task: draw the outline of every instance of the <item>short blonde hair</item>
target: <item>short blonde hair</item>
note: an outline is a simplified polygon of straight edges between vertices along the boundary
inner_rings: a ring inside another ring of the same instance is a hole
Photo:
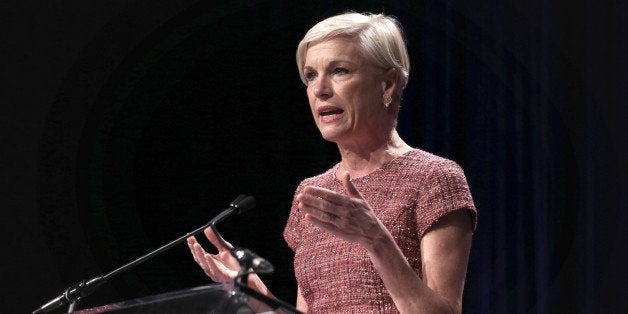
[[[299,73],[303,82],[307,84],[303,71],[307,50],[310,43],[323,41],[342,36],[356,39],[366,58],[376,66],[386,69],[394,68],[398,69],[397,88],[396,92],[399,100],[408,80],[410,68],[410,63],[402,27],[398,21],[393,17],[380,14],[348,12],[327,18],[313,26],[305,35],[298,46],[296,56]]]

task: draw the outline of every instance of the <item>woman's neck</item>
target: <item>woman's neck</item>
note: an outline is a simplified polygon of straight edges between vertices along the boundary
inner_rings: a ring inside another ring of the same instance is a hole
[[[387,139],[378,141],[360,142],[354,142],[338,144],[339,151],[342,159],[336,174],[339,179],[347,170],[352,178],[357,178],[365,176],[380,168],[385,164],[395,158],[404,154],[413,149],[403,141],[399,136],[395,129]]]

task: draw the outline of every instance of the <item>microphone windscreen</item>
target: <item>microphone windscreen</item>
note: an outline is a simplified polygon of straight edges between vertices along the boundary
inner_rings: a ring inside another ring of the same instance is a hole
[[[241,194],[237,196],[230,204],[231,207],[234,207],[240,202],[247,197],[247,195]]]
[[[233,204],[233,207],[237,209],[237,213],[239,214],[249,210],[253,208],[257,205],[256,199],[252,196],[246,196]]]

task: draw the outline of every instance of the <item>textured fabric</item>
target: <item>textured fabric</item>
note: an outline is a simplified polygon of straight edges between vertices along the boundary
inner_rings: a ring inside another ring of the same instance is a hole
[[[421,277],[420,241],[427,229],[445,214],[458,209],[465,209],[469,211],[474,229],[476,222],[476,210],[463,171],[456,163],[418,149],[414,149],[392,160],[367,176],[351,180],[373,209],[377,216],[389,230],[414,270]],[[396,308],[381,279],[375,270],[366,252],[359,244],[346,242],[314,226],[304,219],[304,215],[293,200],[291,212],[284,233],[284,239],[295,252],[294,265],[296,278],[310,313],[397,313]],[[335,176],[338,164],[321,175],[303,180],[297,189],[295,196],[306,186],[313,185],[344,193],[342,183]]]

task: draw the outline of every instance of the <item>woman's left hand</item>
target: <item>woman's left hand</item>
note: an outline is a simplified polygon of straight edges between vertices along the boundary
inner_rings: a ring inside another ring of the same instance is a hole
[[[297,195],[298,206],[302,211],[306,213],[305,217],[315,225],[347,241],[365,244],[372,241],[374,237],[378,235],[385,228],[378,218],[374,214],[370,206],[351,182],[349,173],[346,171],[342,181],[347,195],[340,194],[326,189],[314,186],[306,186],[299,195]]]

